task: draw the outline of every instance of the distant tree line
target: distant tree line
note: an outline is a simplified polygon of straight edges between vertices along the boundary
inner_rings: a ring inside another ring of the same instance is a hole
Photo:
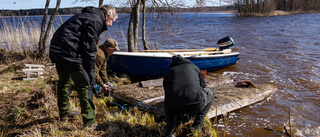
[[[259,14],[263,14],[270,13],[276,10],[280,10],[289,12],[298,13],[316,12],[320,12],[320,0],[234,0],[235,5],[240,15],[244,16],[246,15],[250,16],[258,13]]]
[[[185,8],[181,8],[171,9],[167,7],[161,8],[160,7],[161,12],[211,12],[229,10],[235,10],[234,6],[222,6],[220,7],[201,7]],[[29,9],[25,10],[0,10],[0,16],[14,16],[39,15],[43,15],[44,11],[44,9]],[[74,7],[72,8],[61,8],[58,10],[58,14],[60,15],[64,15],[81,13],[81,11],[83,7]],[[121,8],[117,8],[117,12],[120,13],[127,13],[127,14],[131,13],[131,8],[129,7],[119,7]],[[146,13],[151,13],[156,12],[154,8],[146,8]],[[54,11],[54,8],[49,8],[48,11],[49,16],[50,14],[51,16]],[[174,11],[171,10],[176,10]]]
[[[0,10],[0,15],[3,16],[18,16],[35,15],[43,15],[44,11],[44,9],[27,9],[25,10]],[[74,7],[72,8],[62,8],[58,10],[58,14],[62,15],[69,14],[73,14],[80,13],[83,7]],[[49,8],[48,11],[49,16],[50,14],[51,16],[54,11],[54,8]]]

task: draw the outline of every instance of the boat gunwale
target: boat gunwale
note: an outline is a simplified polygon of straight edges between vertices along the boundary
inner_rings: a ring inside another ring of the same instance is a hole
[[[165,52],[150,53],[132,52],[115,52],[111,55],[125,56],[129,56],[144,57],[159,58],[161,57],[166,58],[170,58],[174,55],[179,54],[186,58],[204,58],[221,57],[225,57],[238,55],[240,54],[239,52],[225,53],[209,55],[189,55],[185,56],[182,54],[189,54],[191,53],[195,54],[200,53],[198,54],[207,53],[205,52],[172,52],[172,54]]]

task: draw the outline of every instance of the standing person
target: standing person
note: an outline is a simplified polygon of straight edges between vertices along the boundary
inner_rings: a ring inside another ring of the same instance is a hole
[[[95,67],[94,67],[96,79],[96,84],[102,87],[103,91],[105,91],[106,92],[109,87],[110,83],[108,78],[107,75],[107,63],[108,57],[112,54],[117,50],[119,50],[117,41],[114,39],[108,38],[103,44],[98,47],[95,62]]]
[[[96,46],[100,35],[103,31],[107,30],[118,17],[116,10],[113,6],[107,5],[103,5],[98,8],[94,7],[86,7],[82,9],[82,12],[73,16],[66,21],[57,29],[52,38],[49,51],[50,58],[53,63],[56,63],[56,67],[59,77],[57,88],[58,104],[60,120],[64,120],[68,117],[73,117],[79,113],[77,112],[71,112],[68,93],[67,90],[72,80],[79,97],[84,128],[85,127],[93,127],[97,125],[95,121],[95,109],[93,101],[93,96],[92,92],[95,81],[94,70],[95,57],[97,49]]]
[[[163,84],[165,92],[165,120],[167,124],[164,132],[163,136],[175,136],[178,118],[186,114],[189,115],[195,115],[195,119],[192,126],[200,131],[202,127],[204,120],[211,106],[213,101],[214,93],[212,88],[206,88],[206,84],[203,76],[199,68],[195,65],[189,60],[184,58],[179,55],[172,56],[172,61],[167,72],[164,77]]]

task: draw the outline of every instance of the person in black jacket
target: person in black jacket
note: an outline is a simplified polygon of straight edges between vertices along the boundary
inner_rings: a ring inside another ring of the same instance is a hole
[[[71,112],[68,93],[67,90],[72,80],[74,84],[79,96],[81,109],[81,113],[83,120],[84,127],[91,127],[97,125],[95,121],[95,109],[93,101],[93,94],[92,92],[95,81],[94,69],[95,59],[99,37],[102,32],[108,29],[108,26],[112,26],[112,24],[118,17],[116,10],[112,5],[103,5],[98,8],[94,7],[86,7],[82,9],[82,12],[71,17],[60,26],[53,35],[50,45],[49,54],[51,61],[56,64],[56,69],[59,76],[57,87],[58,103],[60,120],[64,120],[68,117],[72,117],[79,114],[75,111]]]
[[[165,98],[164,102],[165,106],[165,120],[167,124],[164,132],[163,136],[175,136],[175,135],[178,118],[185,115],[195,116],[194,122],[192,126],[200,131],[202,127],[204,120],[211,106],[213,101],[214,93],[212,88],[206,88],[206,84],[203,76],[199,68],[195,65],[189,60],[184,58],[179,55],[172,56],[172,61],[170,65],[169,64],[169,69],[166,73],[164,77],[163,84],[165,92]]]

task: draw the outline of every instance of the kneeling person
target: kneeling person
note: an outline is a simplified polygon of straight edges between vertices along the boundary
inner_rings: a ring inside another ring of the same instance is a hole
[[[165,120],[167,124],[164,134],[164,136],[175,136],[176,129],[177,123],[177,118],[182,116],[186,114],[189,115],[195,115],[195,119],[192,126],[200,131],[202,127],[204,119],[208,112],[211,106],[213,101],[214,93],[212,88],[206,88],[206,84],[203,76],[199,68],[195,65],[189,60],[182,57],[178,55],[172,56],[172,61],[166,74],[165,73],[163,84],[165,92]]]

